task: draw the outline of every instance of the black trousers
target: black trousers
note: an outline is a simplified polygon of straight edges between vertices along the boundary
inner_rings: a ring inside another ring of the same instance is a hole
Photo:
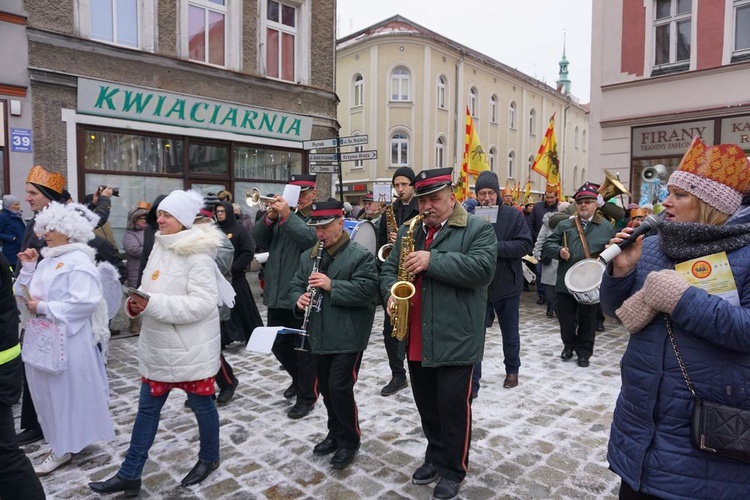
[[[24,452],[18,447],[11,405],[0,404],[0,500],[36,500],[45,498],[45,493],[31,463]]]
[[[273,353],[289,374],[296,389],[297,403],[308,405],[314,404],[318,396],[317,380],[312,355],[308,352],[295,350],[298,340],[297,335],[277,335],[272,349]],[[291,310],[268,308],[267,326],[284,326],[299,329],[302,325],[302,319],[295,316]]]
[[[621,480],[621,485],[618,496],[619,500],[658,500],[661,498],[655,496],[633,490],[624,480]]]
[[[235,380],[233,369],[229,363],[227,362],[222,353],[220,353],[220,368],[215,377],[217,385],[221,389],[231,386]]]
[[[324,355],[313,355],[320,391],[328,414],[328,435],[336,439],[339,448],[355,448],[360,442],[361,433],[358,422],[358,412],[353,390],[362,361],[362,352]]]
[[[572,295],[564,293],[557,293],[556,312],[560,326],[561,337],[565,347],[573,349],[579,357],[588,359],[593,353],[595,337],[596,317],[599,304],[588,305],[580,304]]]
[[[34,429],[38,429],[41,433],[41,427],[39,423],[38,418],[26,378],[25,370],[24,368],[23,383],[23,391],[21,412],[20,425],[21,429],[25,430]]]
[[[385,312],[383,333],[384,339],[384,343],[392,376],[392,378],[402,379],[406,379],[406,371],[404,366],[405,352],[405,341],[400,341],[392,336],[393,326],[390,321],[390,317],[387,310],[387,307],[384,303],[383,307]]]
[[[466,475],[471,437],[472,414],[471,409],[471,386],[473,369],[473,365],[448,366],[432,368],[424,367],[421,362],[408,361],[412,391],[421,419],[423,431],[428,442],[424,462],[436,464],[441,477],[458,482],[462,481]]]

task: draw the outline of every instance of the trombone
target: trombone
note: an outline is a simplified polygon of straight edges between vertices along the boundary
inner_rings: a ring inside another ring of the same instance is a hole
[[[257,207],[261,210],[268,210],[266,203],[271,203],[276,201],[276,196],[263,196],[257,188],[252,188],[246,192],[246,204],[250,207]]]

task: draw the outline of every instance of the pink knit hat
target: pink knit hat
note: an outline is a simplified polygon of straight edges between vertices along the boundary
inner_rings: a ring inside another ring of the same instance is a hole
[[[667,184],[687,191],[706,203],[725,214],[732,215],[741,205],[743,195],[747,193],[750,185],[750,165],[744,151],[739,146],[732,144],[722,144],[710,147],[703,143],[700,137],[696,136],[688,150],[683,157],[677,170],[671,174]]]

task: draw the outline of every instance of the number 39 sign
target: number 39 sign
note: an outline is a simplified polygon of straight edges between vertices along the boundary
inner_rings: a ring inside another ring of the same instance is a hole
[[[11,134],[10,139],[12,152],[23,152],[32,153],[32,131],[28,129],[11,128]]]

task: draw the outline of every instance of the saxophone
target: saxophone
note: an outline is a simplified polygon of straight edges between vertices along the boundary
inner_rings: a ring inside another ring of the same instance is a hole
[[[386,235],[397,232],[398,230],[398,225],[395,216],[392,203],[385,206],[385,214],[387,226]],[[386,243],[378,249],[377,257],[381,262],[385,262],[393,247],[393,243]]]
[[[404,340],[407,336],[410,317],[410,311],[411,299],[415,293],[415,287],[412,282],[414,276],[404,268],[404,263],[406,258],[414,249],[414,232],[417,225],[426,215],[426,213],[415,216],[411,221],[406,234],[401,241],[401,250],[399,258],[398,281],[391,286],[391,294],[396,300],[391,306],[391,322],[393,326],[392,335],[400,341]]]

